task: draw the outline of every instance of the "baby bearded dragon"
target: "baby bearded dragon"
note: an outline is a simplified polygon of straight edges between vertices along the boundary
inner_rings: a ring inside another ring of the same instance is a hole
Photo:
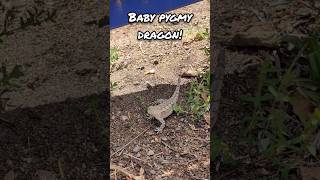
[[[179,77],[177,86],[172,96],[168,99],[162,100],[164,99],[159,99],[158,101],[160,104],[153,106],[149,106],[147,111],[148,113],[149,114],[156,119],[161,123],[161,126],[158,128],[156,128],[156,131],[160,133],[161,133],[164,127],[165,127],[165,123],[164,119],[171,115],[173,111],[173,107],[176,103],[178,99],[180,87],[180,82],[181,78]]]

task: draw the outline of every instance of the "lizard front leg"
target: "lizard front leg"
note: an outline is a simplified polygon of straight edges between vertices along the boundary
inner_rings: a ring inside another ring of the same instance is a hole
[[[159,133],[161,133],[165,126],[165,122],[164,119],[160,118],[155,118],[161,123],[160,127],[156,128],[156,130],[155,131]]]

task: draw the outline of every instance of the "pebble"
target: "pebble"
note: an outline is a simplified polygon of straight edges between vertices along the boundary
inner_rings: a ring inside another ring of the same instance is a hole
[[[136,86],[140,84],[140,82],[138,81],[136,81],[132,84]]]
[[[115,120],[115,116],[113,114],[111,117],[112,120]]]
[[[156,171],[152,170],[149,172],[153,175],[156,174]]]
[[[140,158],[138,157],[141,157],[141,155],[142,154],[138,153],[137,152],[136,157]]]
[[[147,154],[149,156],[153,156],[154,155],[154,151],[150,150],[149,150]]]
[[[165,137],[160,138],[164,141],[165,141],[169,140]]]
[[[139,146],[135,146],[133,150],[133,152],[137,153],[138,152],[139,152],[141,148]]]
[[[128,117],[124,115],[122,115],[121,118],[123,121],[128,120]]]
[[[152,86],[150,82],[146,81],[146,85],[147,89],[150,89]]]
[[[143,66],[141,66],[136,68],[139,70],[142,70],[146,67]]]
[[[188,70],[183,72],[182,75],[184,77],[196,77],[198,74],[199,73],[195,70],[191,69]]]

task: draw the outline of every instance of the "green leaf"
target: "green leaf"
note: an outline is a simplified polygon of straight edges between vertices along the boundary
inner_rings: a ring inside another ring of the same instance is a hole
[[[274,87],[270,86],[269,85],[268,89],[273,96],[274,96],[277,101],[289,102],[289,98],[288,96],[281,93],[276,90],[275,89]]]
[[[307,146],[307,148],[310,154],[314,156],[315,157],[317,157],[316,148],[313,144],[311,144]]]
[[[9,76],[10,79],[15,79],[19,78],[24,75],[21,69],[23,67],[20,65],[16,65],[11,72]]]

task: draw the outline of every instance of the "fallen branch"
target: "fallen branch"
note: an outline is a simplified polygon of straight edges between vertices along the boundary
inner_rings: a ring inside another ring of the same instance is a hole
[[[129,172],[123,168],[119,166],[113,165],[111,163],[110,168],[111,169],[115,171],[115,172],[119,171],[125,175],[130,177],[131,178],[135,179],[136,180],[144,180],[144,176],[143,173],[144,175],[144,170],[142,170],[144,169],[140,170],[140,176],[136,176]]]

